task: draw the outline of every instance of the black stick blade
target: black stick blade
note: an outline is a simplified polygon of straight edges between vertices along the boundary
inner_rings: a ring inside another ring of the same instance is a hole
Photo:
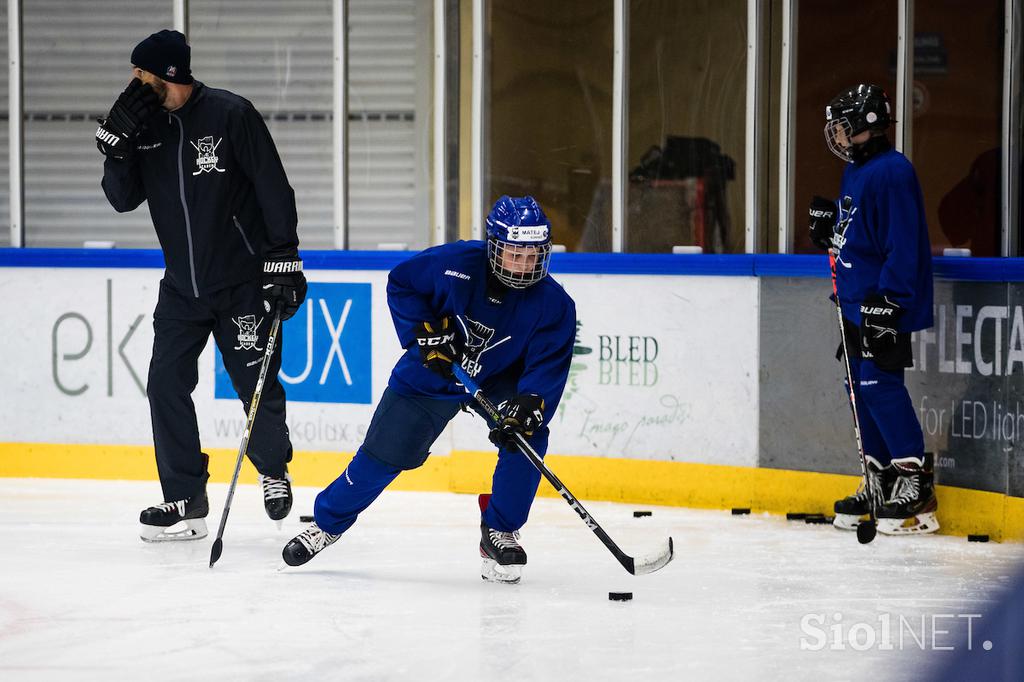
[[[877,526],[873,519],[868,521],[863,521],[858,524],[856,530],[857,539],[860,544],[866,544],[870,543],[875,539],[877,531]]]
[[[212,545],[209,566],[212,568],[219,559],[222,553],[223,547],[223,542],[221,538],[217,538]]]

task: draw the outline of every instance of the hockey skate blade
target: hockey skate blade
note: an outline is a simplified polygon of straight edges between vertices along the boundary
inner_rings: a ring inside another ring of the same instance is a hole
[[[205,538],[208,533],[206,524],[203,518],[197,519],[188,519],[168,527],[151,526],[141,523],[140,538],[145,542],[151,543],[199,540]],[[183,526],[178,530],[171,530]]]
[[[837,529],[847,531],[855,531],[865,515],[842,514],[836,513],[832,525]]]
[[[878,518],[878,531],[886,535],[934,534],[940,527],[934,512],[927,512],[905,519]]]
[[[278,531],[281,531],[283,527],[283,520],[275,520],[274,522]]]
[[[510,565],[502,566],[492,559],[488,558],[482,559],[481,574],[481,578],[486,581],[507,584],[515,584],[520,583],[522,567],[521,565]]]
[[[651,573],[659,570],[671,562],[674,557],[674,550],[673,539],[669,537],[666,545],[661,551],[633,559],[633,570],[629,571],[634,575],[642,575]]]

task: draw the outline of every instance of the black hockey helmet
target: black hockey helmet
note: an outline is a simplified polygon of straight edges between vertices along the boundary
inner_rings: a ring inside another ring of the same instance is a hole
[[[846,161],[854,161],[854,146],[848,141],[853,137],[867,130],[884,131],[893,123],[889,98],[882,87],[871,84],[860,84],[837,95],[825,108],[826,122],[824,132],[829,149],[840,158]]]

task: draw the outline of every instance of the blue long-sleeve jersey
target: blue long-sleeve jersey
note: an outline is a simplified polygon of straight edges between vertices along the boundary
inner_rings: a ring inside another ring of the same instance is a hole
[[[467,357],[462,365],[486,393],[489,387],[514,381],[517,393],[536,393],[545,400],[545,423],[550,422],[563,392],[572,356],[576,317],[574,301],[550,276],[525,289],[504,289],[499,298],[489,295],[487,283],[489,268],[486,241],[460,241],[426,249],[395,267],[389,274],[387,296],[398,337],[406,351],[392,371],[388,387],[404,395],[467,400],[468,396],[462,387],[423,367],[414,331],[420,323],[448,317],[459,318],[459,334],[468,333]]]
[[[839,216],[836,231],[836,243],[839,248],[837,263],[837,286],[844,316],[856,324],[860,323],[859,304],[868,296],[875,293],[886,296],[904,310],[899,322],[899,332],[910,332],[930,327],[933,323],[933,293],[931,251],[920,186],[911,163],[901,153],[890,149],[873,157],[863,164],[848,164],[844,172],[838,204]]]

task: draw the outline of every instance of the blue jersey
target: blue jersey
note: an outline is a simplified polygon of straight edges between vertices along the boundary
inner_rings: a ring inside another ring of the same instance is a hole
[[[487,283],[489,268],[486,241],[461,241],[426,249],[395,267],[389,274],[387,297],[400,343],[406,351],[392,371],[388,387],[402,395],[467,400],[468,396],[462,387],[423,367],[414,331],[421,322],[458,317],[457,327],[469,333],[463,366],[486,393],[489,387],[513,381],[517,393],[536,393],[545,400],[545,422],[549,422],[559,402],[567,379],[575,336],[575,305],[569,295],[550,276],[524,289],[504,289],[500,298],[489,296]]]
[[[933,293],[931,251],[920,186],[911,163],[900,152],[890,149],[861,164],[848,164],[844,172],[838,204],[839,215],[836,230],[836,244],[839,248],[837,263],[837,286],[844,316],[856,324],[860,324],[859,304],[870,294],[884,295],[903,309],[898,331],[909,332],[931,327],[933,323]]]

